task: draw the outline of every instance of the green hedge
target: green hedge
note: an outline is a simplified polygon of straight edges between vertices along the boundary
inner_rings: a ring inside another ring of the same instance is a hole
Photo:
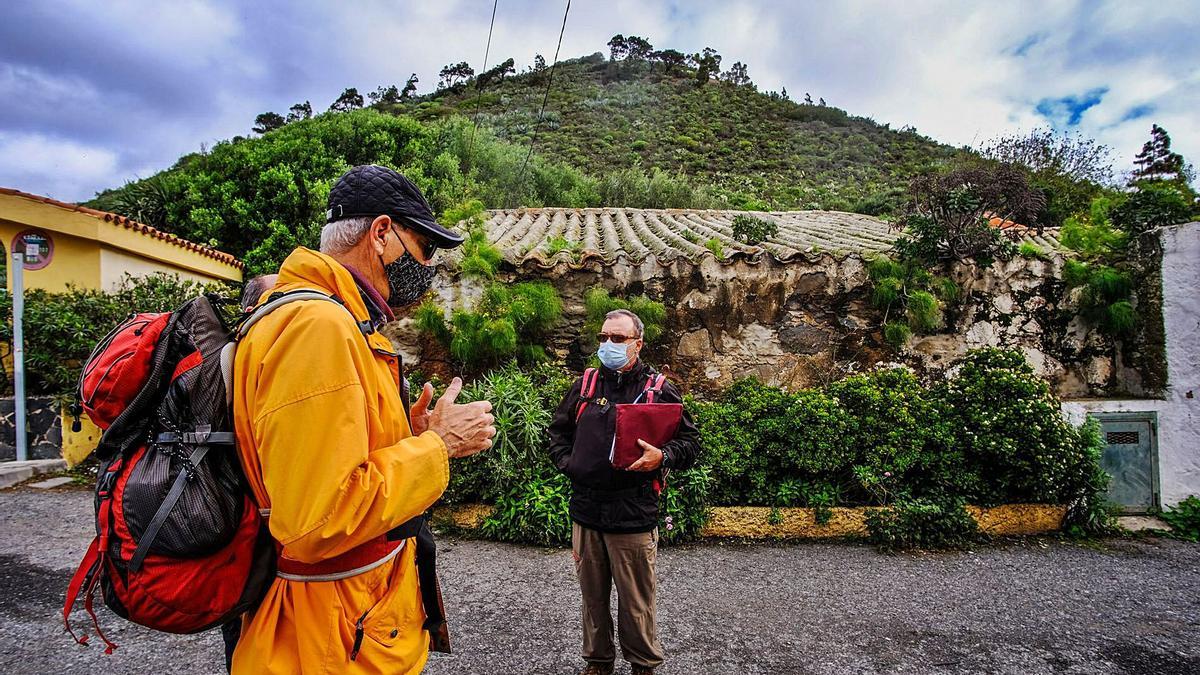
[[[788,392],[751,380],[738,381],[713,400],[685,401],[699,428],[704,448],[695,468],[672,474],[664,499],[661,529],[666,542],[698,537],[710,505],[809,506],[825,512],[832,506],[887,505],[870,530],[881,547],[960,546],[974,537],[974,529],[963,525],[961,505],[1036,502],[1069,504],[1068,526],[1079,534],[1105,532],[1111,523],[1103,500],[1108,478],[1098,465],[1102,443],[1095,423],[1078,428],[1068,423],[1046,381],[1038,378],[1019,352],[985,348],[969,353],[952,376],[932,386],[923,386],[907,368],[886,368],[850,377],[824,388]],[[496,371],[469,387],[466,393],[493,401],[500,433],[494,449],[453,467],[447,503],[489,502],[498,507],[482,528],[487,537],[548,545],[568,542],[570,529],[565,511],[570,484],[549,463],[545,432],[551,413],[574,377],[557,367],[543,366],[526,373],[512,366]]]
[[[25,363],[28,392],[33,395],[71,396],[75,390],[82,365],[98,341],[131,313],[171,311],[189,299],[207,291],[219,292],[225,295],[236,294],[236,289],[222,285],[207,285],[181,279],[178,275],[160,273],[143,277],[125,276],[115,289],[108,292],[71,286],[66,292],[52,293],[38,288],[26,291],[24,317]],[[9,348],[12,338],[12,296],[4,293],[0,298],[0,310],[4,317],[0,327],[0,338]],[[11,391],[11,375],[6,373],[5,384]]]

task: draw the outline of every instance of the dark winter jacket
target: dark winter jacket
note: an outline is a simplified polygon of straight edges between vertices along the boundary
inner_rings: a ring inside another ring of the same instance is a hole
[[[602,367],[600,380],[577,425],[576,416],[580,400],[582,378],[576,381],[557,409],[549,430],[551,460],[572,482],[570,513],[572,519],[585,527],[609,533],[651,532],[658,525],[658,495],[652,483],[662,477],[662,471],[636,472],[614,469],[608,460],[615,432],[616,403],[634,403],[654,370],[640,361],[629,372],[618,372]],[[660,448],[664,453],[663,470],[685,469],[692,465],[700,449],[700,435],[686,411],[674,439]],[[679,391],[668,381],[654,402],[681,403]]]

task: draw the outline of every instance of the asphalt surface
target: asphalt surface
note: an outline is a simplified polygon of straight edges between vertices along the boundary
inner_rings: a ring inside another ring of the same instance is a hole
[[[969,553],[884,555],[864,546],[839,543],[771,544],[704,543],[662,549],[659,558],[659,633],[669,658],[661,674],[723,673],[1200,673],[1200,546],[1162,539],[1115,539],[1091,547],[1038,538],[1004,543]],[[91,537],[90,492],[79,490],[44,492],[20,488],[0,491],[0,673],[223,673],[220,635],[173,636],[146,631],[102,610],[101,619],[121,648],[110,657],[98,646],[78,647],[62,631],[58,616],[66,583]],[[447,538],[441,541],[439,560],[456,654],[432,656],[426,672],[433,675],[511,673],[573,674],[580,666],[578,600],[570,552]]]

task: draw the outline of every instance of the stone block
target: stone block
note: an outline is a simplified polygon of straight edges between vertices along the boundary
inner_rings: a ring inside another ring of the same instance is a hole
[[[74,479],[68,476],[61,476],[37,482],[31,483],[28,487],[39,489],[51,489],[65,486],[73,483]]]

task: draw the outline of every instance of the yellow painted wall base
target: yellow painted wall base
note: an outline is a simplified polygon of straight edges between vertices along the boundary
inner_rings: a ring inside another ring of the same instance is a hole
[[[77,465],[93,452],[97,445],[102,432],[86,415],[80,415],[81,428],[80,432],[72,432],[73,417],[64,409],[61,414],[62,434],[62,455],[68,466],[72,467]]]
[[[778,508],[778,523],[771,524],[771,507],[715,507],[710,510],[708,523],[701,536],[758,539],[834,538],[866,535],[866,514],[877,507],[832,508],[830,521],[822,525],[817,523],[813,508]],[[1066,512],[1066,506],[1039,504],[1010,504],[987,508],[966,506],[984,533],[995,536],[1028,535],[1043,534],[1059,530]],[[435,512],[433,524],[465,530],[475,530],[495,509],[484,503],[439,507]]]

